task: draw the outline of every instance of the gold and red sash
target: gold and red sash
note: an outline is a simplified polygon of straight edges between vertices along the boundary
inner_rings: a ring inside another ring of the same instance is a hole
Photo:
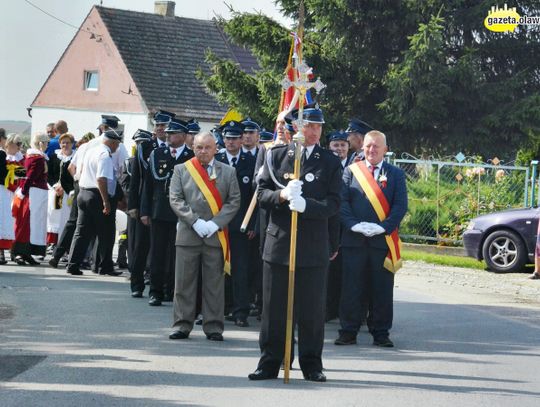
[[[355,178],[359,183],[381,222],[386,219],[390,212],[390,206],[382,190],[363,161],[359,161],[349,166]],[[402,267],[401,250],[401,241],[398,234],[397,228],[389,235],[385,235],[386,242],[388,246],[389,250],[384,263],[384,268],[395,274]]]
[[[197,186],[207,201],[214,216],[220,211],[223,205],[222,198],[214,183],[210,178],[205,168],[201,164],[197,158],[194,157],[185,162],[185,166]],[[230,247],[228,233],[226,228],[218,231],[218,238],[222,248],[224,260],[224,271],[226,274],[230,274]]]

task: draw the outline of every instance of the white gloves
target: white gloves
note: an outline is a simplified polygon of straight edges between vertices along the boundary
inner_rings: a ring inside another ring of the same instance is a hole
[[[199,236],[199,237],[203,238],[207,237],[207,236],[209,232],[207,224],[207,222],[201,219],[197,219],[197,221],[191,226],[194,230]]]
[[[381,226],[375,223],[365,222],[361,222],[356,224],[351,227],[351,231],[358,233],[361,233],[366,236],[369,237],[385,233],[385,229]]]
[[[208,238],[212,236],[213,234],[219,230],[219,226],[214,222],[210,220],[211,221],[205,221],[202,219],[197,219],[197,220],[192,226],[192,227],[197,234],[202,238]]]
[[[291,180],[283,190],[281,190],[280,195],[283,199],[291,201],[290,200],[294,197],[303,195],[302,194],[302,187],[303,181],[297,180]]]
[[[216,232],[219,230],[219,226],[214,222],[210,220],[211,221],[206,221],[206,225],[207,231],[208,232],[206,237],[210,237]]]
[[[300,213],[304,212],[306,208],[306,201],[302,196],[298,195],[299,196],[293,196],[291,200],[289,202],[289,207],[292,211],[296,211]]]

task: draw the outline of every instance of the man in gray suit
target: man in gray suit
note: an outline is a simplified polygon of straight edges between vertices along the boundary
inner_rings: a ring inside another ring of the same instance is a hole
[[[223,237],[222,232],[233,218],[240,207],[241,196],[234,168],[213,159],[216,152],[215,138],[209,133],[204,131],[195,137],[194,148],[195,157],[189,161],[175,166],[170,186],[170,204],[179,221],[177,226],[176,247],[175,283],[173,325],[174,331],[169,335],[169,339],[185,339],[189,337],[196,315],[196,304],[198,273],[202,268],[202,302],[203,330],[209,340],[223,341],[224,317],[224,252],[222,246]],[[219,210],[212,210],[211,204],[216,202],[208,192],[218,195]]]

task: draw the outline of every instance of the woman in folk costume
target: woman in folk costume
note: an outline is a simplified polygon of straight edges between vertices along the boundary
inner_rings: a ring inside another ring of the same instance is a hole
[[[49,137],[45,134],[40,133],[33,136],[31,146],[27,151],[25,162],[26,176],[17,190],[13,205],[13,214],[15,218],[15,240],[13,244],[11,256],[18,265],[39,264],[31,255],[45,256],[46,244],[48,190],[47,177],[48,168],[47,163],[47,157],[44,153],[48,145]]]
[[[48,182],[51,187],[49,191],[47,221],[47,244],[55,246],[57,244],[58,238],[62,233],[69,216],[73,200],[74,180],[68,170],[68,167],[74,154],[73,150],[74,138],[70,133],[64,133],[59,139],[60,149],[56,151],[50,158],[49,163]]]
[[[19,151],[22,144],[19,134],[11,134],[5,137],[5,132],[0,133],[0,264],[6,264],[4,250],[10,250],[14,239],[14,219],[12,215],[12,204],[14,193],[18,186],[20,176],[24,175],[24,155]]]

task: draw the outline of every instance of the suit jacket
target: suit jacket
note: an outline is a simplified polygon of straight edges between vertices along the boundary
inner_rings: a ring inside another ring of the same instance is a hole
[[[342,169],[339,159],[331,152],[316,145],[309,157],[302,166],[301,170],[300,179],[304,182],[302,188],[303,196],[306,200],[306,210],[298,216],[296,265],[300,267],[324,267],[328,264],[330,251],[329,247],[328,218],[337,213],[339,209],[341,178]],[[267,162],[265,162],[259,181],[258,197],[261,207],[269,211],[270,215],[266,233],[263,259],[268,262],[287,265],[289,261],[291,212],[287,201],[280,203],[279,197],[281,189],[271,178]],[[271,154],[272,167],[277,181],[283,185],[287,184],[294,169],[294,144],[273,147],[265,154]]]
[[[209,238],[201,239],[191,227],[197,219],[212,220],[222,229],[226,227],[234,217],[240,206],[241,197],[235,169],[214,159],[214,167],[216,175],[216,186],[222,198],[223,206],[216,216],[213,216],[209,205],[183,163],[174,167],[174,171],[171,181],[169,194],[170,206],[178,218],[176,241],[176,246],[190,246],[205,245],[219,247],[220,243],[216,233]]]
[[[244,218],[250,203],[254,192],[253,181],[254,172],[256,159],[253,155],[241,152],[235,169],[241,195],[241,201],[240,208],[228,227],[229,231],[234,232],[239,232],[243,219]],[[218,153],[215,158],[219,161],[229,165],[233,165],[228,162],[226,151],[222,153]],[[258,214],[254,212],[251,218],[248,226],[248,230],[253,230],[255,225],[255,220]]]
[[[341,194],[341,221],[343,228],[341,245],[345,247],[355,247],[366,246],[386,249],[387,245],[383,234],[374,236],[369,238],[360,233],[352,232],[351,227],[360,222],[371,222],[381,225],[385,230],[388,235],[397,228],[407,211],[407,195],[405,175],[401,169],[383,161],[383,163],[380,171],[386,172],[387,182],[386,188],[382,188],[383,193],[387,199],[390,206],[390,215],[381,223],[376,213],[362,188],[351,172],[350,168],[346,168],[343,174],[343,184]]]
[[[174,167],[191,159],[195,154],[186,145],[178,158],[172,157],[170,147],[159,147],[152,151],[149,158],[149,169],[145,174],[146,178],[144,183],[141,202],[140,216],[149,216],[154,220],[159,220],[177,223],[177,217],[171,208],[169,201],[169,192],[170,180],[172,176]]]

